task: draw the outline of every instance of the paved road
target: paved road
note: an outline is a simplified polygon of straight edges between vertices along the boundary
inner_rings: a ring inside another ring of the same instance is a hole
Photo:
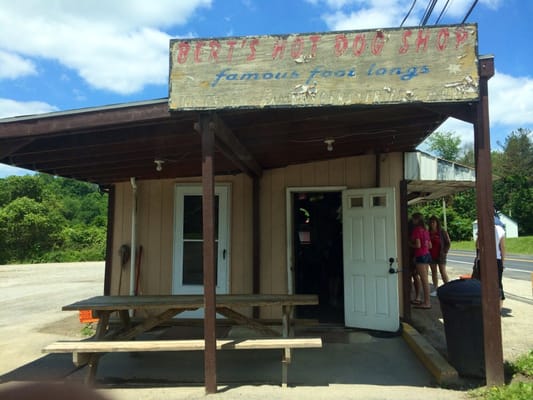
[[[505,259],[504,265],[505,269],[504,275],[508,278],[530,281],[533,270],[533,257],[525,255],[508,255]],[[451,250],[448,256],[448,265],[464,272],[467,273],[471,272],[475,256],[475,252],[471,251],[455,251]]]
[[[72,263],[50,264],[16,265],[0,266],[0,374],[7,372],[18,366],[35,359],[41,356],[40,349],[51,342],[57,340],[60,336],[52,331],[47,330],[46,327],[64,320],[72,321],[78,315],[61,311],[62,306],[86,297],[103,294],[104,262],[90,262],[88,263]],[[70,323],[74,330],[70,329],[72,335],[79,335],[82,325]],[[20,346],[20,339],[26,337],[30,345]]]

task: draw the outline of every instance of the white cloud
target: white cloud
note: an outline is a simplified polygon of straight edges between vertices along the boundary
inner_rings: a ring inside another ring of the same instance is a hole
[[[361,10],[347,14],[340,11],[330,14],[323,15],[323,18],[328,26],[333,30],[355,30],[365,29],[393,27],[398,25],[398,13],[384,13],[380,10],[376,9],[361,9]]]
[[[533,79],[529,77],[513,77],[496,71],[495,75],[489,81],[489,117],[491,128],[491,139],[493,151],[498,149],[498,142],[503,143],[508,135],[519,128],[525,128],[532,129],[533,125]],[[474,143],[474,132],[472,124],[451,118],[450,118],[435,131],[444,132],[451,132],[459,136],[463,144]]]
[[[6,52],[0,49],[0,79],[16,79],[24,76],[31,75],[35,75],[36,71],[34,63],[29,60],[23,58],[16,54]]]
[[[164,84],[168,78],[168,50],[170,36],[159,29],[182,25],[190,18],[199,7],[209,7],[212,0],[190,0],[186,1],[160,0],[153,2],[142,0],[118,0],[114,1],[102,0],[58,0],[52,1],[27,0],[14,2],[3,1],[0,15],[0,24],[2,31],[0,38],[0,48],[5,54],[44,58],[54,60],[74,70],[93,87],[123,94],[129,94],[142,90],[147,84]]]
[[[489,81],[489,99],[490,115],[491,121],[501,124],[514,126],[514,129],[533,124],[533,77],[515,77],[497,72]]]
[[[374,0],[370,1],[356,0],[324,0],[325,4],[333,12],[326,12],[321,16],[331,30],[368,29],[373,28],[398,26],[406,11],[404,4],[407,2],[400,0]]]
[[[43,102],[35,101],[24,102],[20,102],[9,99],[0,98],[0,118],[5,118],[15,116],[31,115],[36,114],[47,113],[51,112],[58,111],[58,108]]]
[[[399,26],[413,4],[413,0],[305,0],[314,6],[322,6],[327,9],[321,16],[331,30],[369,29],[376,28],[395,27]],[[472,5],[472,0],[449,1],[446,10],[446,16],[457,18],[459,23]],[[409,17],[403,26],[418,26],[429,2],[416,2]],[[504,0],[480,0],[478,7],[482,5],[492,9],[497,9]],[[430,23],[436,19],[446,3],[446,0],[439,0],[435,5]]]

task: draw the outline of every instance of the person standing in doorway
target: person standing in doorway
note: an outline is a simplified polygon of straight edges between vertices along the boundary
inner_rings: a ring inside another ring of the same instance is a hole
[[[410,239],[410,246],[414,249],[415,265],[416,271],[420,278],[423,292],[423,301],[419,304],[414,305],[415,308],[430,309],[431,305],[429,293],[429,287],[428,272],[429,264],[431,260],[431,256],[429,251],[431,247],[431,243],[429,233],[426,228],[422,214],[418,213],[413,213],[412,218],[413,228]]]
[[[434,297],[437,293],[436,291],[438,287],[438,275],[439,271],[443,282],[447,283],[449,280],[446,270],[446,260],[450,245],[450,239],[448,234],[441,226],[439,219],[434,215],[429,218],[429,231],[431,243],[431,247],[430,251],[431,259],[430,266],[432,278],[433,288],[430,295]]]

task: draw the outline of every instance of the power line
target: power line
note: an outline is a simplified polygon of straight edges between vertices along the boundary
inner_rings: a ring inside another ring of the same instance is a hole
[[[413,9],[417,1],[418,0],[413,0],[413,2],[411,6],[406,15],[402,21],[400,25],[401,28],[409,16]]]
[[[432,13],[437,2],[437,0],[431,0],[431,2],[427,5],[430,6],[426,9],[428,10],[421,24],[423,26],[425,26],[427,23]]]
[[[440,13],[435,23],[436,26],[440,21],[442,17],[443,17],[448,6],[450,2],[450,0],[447,0]]]
[[[478,0],[474,0],[474,1],[465,17],[464,18],[462,22],[462,24],[464,24],[477,4],[478,2]]]
[[[431,2],[428,2],[428,3],[425,10],[423,15],[419,23],[419,25],[423,25],[423,22],[426,17],[427,14],[431,4]]]

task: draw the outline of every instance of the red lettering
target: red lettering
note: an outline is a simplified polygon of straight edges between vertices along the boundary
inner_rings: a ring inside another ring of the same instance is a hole
[[[309,37],[312,43],[311,54],[313,56],[317,55],[316,54],[318,43],[320,41],[321,37],[317,35],[314,35]]]
[[[340,34],[336,36],[335,43],[335,54],[337,57],[343,55],[346,50],[348,45],[348,41],[345,35],[344,34]]]
[[[456,48],[457,48],[468,39],[468,31],[463,28],[458,28],[455,33],[456,39]]]
[[[210,56],[210,60],[215,61],[213,62],[218,62],[219,58],[219,52],[221,47],[220,43],[216,40],[211,40],[209,43],[210,49],[211,47]]]
[[[275,43],[272,54],[272,58],[273,60],[277,57],[279,57],[279,59],[282,59],[283,57],[286,45],[286,41],[282,39],[282,40],[277,39],[276,44]]]
[[[252,39],[249,45],[250,49],[250,53],[248,57],[247,56],[247,61],[251,61],[255,59],[256,55],[256,47],[259,43],[259,39],[255,38],[253,39]]]
[[[304,45],[304,41],[301,37],[297,37],[294,41],[291,46],[291,56],[294,60],[295,59],[301,56],[303,52]]]
[[[406,54],[409,48],[408,39],[412,34],[412,31],[410,30],[406,30],[403,32],[402,39],[402,47],[400,47],[399,52],[401,54]]]
[[[449,32],[448,28],[443,28],[441,29],[440,29],[437,35],[437,39],[436,46],[438,50],[443,51],[447,46],[449,38]]]
[[[194,59],[196,63],[200,63],[201,61],[200,54],[201,56],[201,50],[205,43],[202,41],[197,41],[196,44],[195,50]]]
[[[371,49],[372,53],[375,55],[380,55],[382,51],[385,43],[385,39],[383,33],[381,32],[376,32],[376,34],[372,42]]]
[[[182,64],[186,62],[190,48],[190,46],[188,42],[180,42],[178,45],[178,49],[177,60],[179,64]]]
[[[364,34],[357,34],[353,42],[353,54],[356,56],[360,56],[364,51],[366,47],[366,38]]]
[[[228,52],[227,61],[230,62],[232,61],[233,54],[235,46],[237,43],[236,41],[230,40],[226,42],[229,47]]]
[[[418,33],[416,43],[416,50],[418,53],[421,47],[423,51],[426,51],[430,36],[430,33],[423,30],[419,30]]]

